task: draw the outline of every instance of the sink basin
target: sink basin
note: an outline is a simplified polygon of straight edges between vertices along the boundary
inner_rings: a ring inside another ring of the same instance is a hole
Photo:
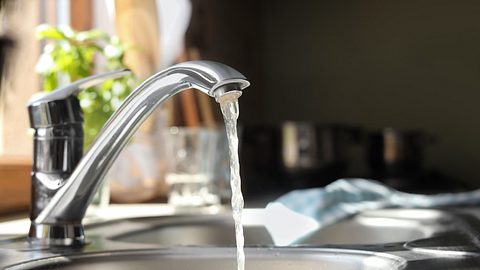
[[[440,220],[447,220],[447,216],[438,210],[422,210],[388,209],[382,210],[368,211],[353,217],[315,231],[295,243],[297,244],[316,245],[343,245],[378,244],[410,241],[429,237],[442,230]],[[101,234],[110,233],[109,238],[116,241],[134,243],[155,244],[165,246],[183,246],[187,245],[200,246],[231,246],[235,245],[233,218],[228,214],[207,216],[203,215],[173,216],[169,217],[132,219],[120,224],[112,224],[112,227],[124,227],[123,231],[114,233],[107,227]],[[262,245],[274,245],[272,234],[277,232],[270,230],[269,226],[261,222],[262,218],[250,220],[247,218],[244,224],[245,246]],[[295,230],[294,226],[285,230]]]
[[[11,267],[12,270],[17,268],[25,269],[73,269],[77,270],[88,269],[134,269],[138,270],[147,269],[203,270],[220,269],[236,269],[235,249],[229,248],[199,247],[195,248],[184,248],[130,251],[117,251],[113,252],[53,257],[34,261]],[[393,269],[404,269],[406,264],[404,259],[390,255],[370,252],[328,249],[276,248],[246,248],[246,270],[287,270],[320,269],[324,270],[337,269],[349,270],[358,269],[368,270],[380,269],[384,270]]]
[[[383,209],[381,210],[373,210],[364,212],[353,217],[325,227],[313,233],[308,237],[302,240],[302,244],[333,244],[338,245],[379,244],[401,242],[408,242],[418,239],[427,238],[437,233],[444,231],[453,221],[452,217],[448,214],[439,210],[427,209]]]
[[[235,246],[235,233],[233,220],[231,215],[225,214],[208,216],[198,215],[152,218],[145,218],[129,220],[130,225],[135,224],[141,224],[142,229],[129,231],[109,237],[112,240],[132,243],[155,244],[165,246]],[[245,245],[249,246],[254,245],[272,245],[274,243],[266,227],[260,224],[245,224],[244,231]],[[123,227],[126,226],[124,222]]]

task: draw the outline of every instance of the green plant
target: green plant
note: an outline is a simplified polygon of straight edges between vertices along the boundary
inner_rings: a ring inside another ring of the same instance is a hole
[[[66,26],[54,27],[46,25],[39,25],[36,30],[37,38],[48,42],[45,46],[37,64],[36,69],[43,79],[43,89],[48,92],[63,86],[69,83],[93,74],[95,70],[108,71],[126,68],[124,57],[127,46],[121,43],[117,36],[110,36],[104,32],[96,29],[81,32],[77,32]],[[81,92],[78,97],[84,113],[85,149],[90,145],[100,129],[138,82],[132,75],[113,80],[109,80],[98,86],[89,88]],[[95,62],[105,62],[101,67],[96,67]]]

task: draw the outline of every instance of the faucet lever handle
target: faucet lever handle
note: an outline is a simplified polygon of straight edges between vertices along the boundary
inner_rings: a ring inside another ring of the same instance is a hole
[[[41,95],[35,96],[27,103],[30,119],[31,128],[48,127],[61,124],[80,122],[83,120],[80,110],[81,110],[76,97],[80,91],[98,84],[106,80],[124,76],[130,73],[130,69],[122,69],[118,70],[86,77],[76,81],[64,87],[56,89],[51,92]]]
[[[101,83],[105,81],[105,80],[117,78],[124,76],[130,73],[130,70],[125,68],[109,72],[94,75],[80,79],[68,85],[61,88],[56,89],[46,94],[34,97],[28,102],[28,106],[33,106],[42,103],[54,101],[67,99],[68,97],[78,95],[79,92],[85,89]]]

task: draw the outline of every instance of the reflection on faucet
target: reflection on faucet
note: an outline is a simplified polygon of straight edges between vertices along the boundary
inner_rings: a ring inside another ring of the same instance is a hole
[[[57,174],[57,181],[34,181],[32,185],[32,194],[38,194],[32,203],[31,218],[32,222],[29,234],[31,240],[53,245],[68,245],[83,244],[85,240],[81,222],[88,206],[95,192],[102,183],[105,175],[121,151],[138,128],[153,111],[164,101],[184,89],[195,88],[218,100],[224,93],[232,91],[240,91],[250,85],[244,76],[237,71],[223,64],[209,61],[190,61],[173,66],[152,76],[135,89],[106,123],[89,150],[72,170],[64,175]],[[33,118],[46,119],[59,117],[55,115],[36,115],[30,108],[34,105],[39,107],[46,106],[41,98],[29,104],[31,123]],[[57,158],[57,152],[46,151],[41,162],[48,163]],[[65,155],[65,159],[72,158]],[[51,188],[52,183],[57,186]]]

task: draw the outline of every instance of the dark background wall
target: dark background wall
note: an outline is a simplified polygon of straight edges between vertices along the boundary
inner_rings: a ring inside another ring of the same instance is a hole
[[[439,168],[446,174],[470,183],[475,186],[480,186],[480,172],[477,168],[480,163],[480,48],[480,1],[459,0],[389,1],[358,0],[350,1],[223,1],[209,1],[209,44],[205,57],[223,61],[236,67],[249,77],[253,85],[241,99],[241,120],[245,123],[277,123],[287,120],[304,120],[329,123],[336,122],[357,124],[369,129],[389,127],[422,130],[435,135],[439,140],[426,150],[427,167]]]

